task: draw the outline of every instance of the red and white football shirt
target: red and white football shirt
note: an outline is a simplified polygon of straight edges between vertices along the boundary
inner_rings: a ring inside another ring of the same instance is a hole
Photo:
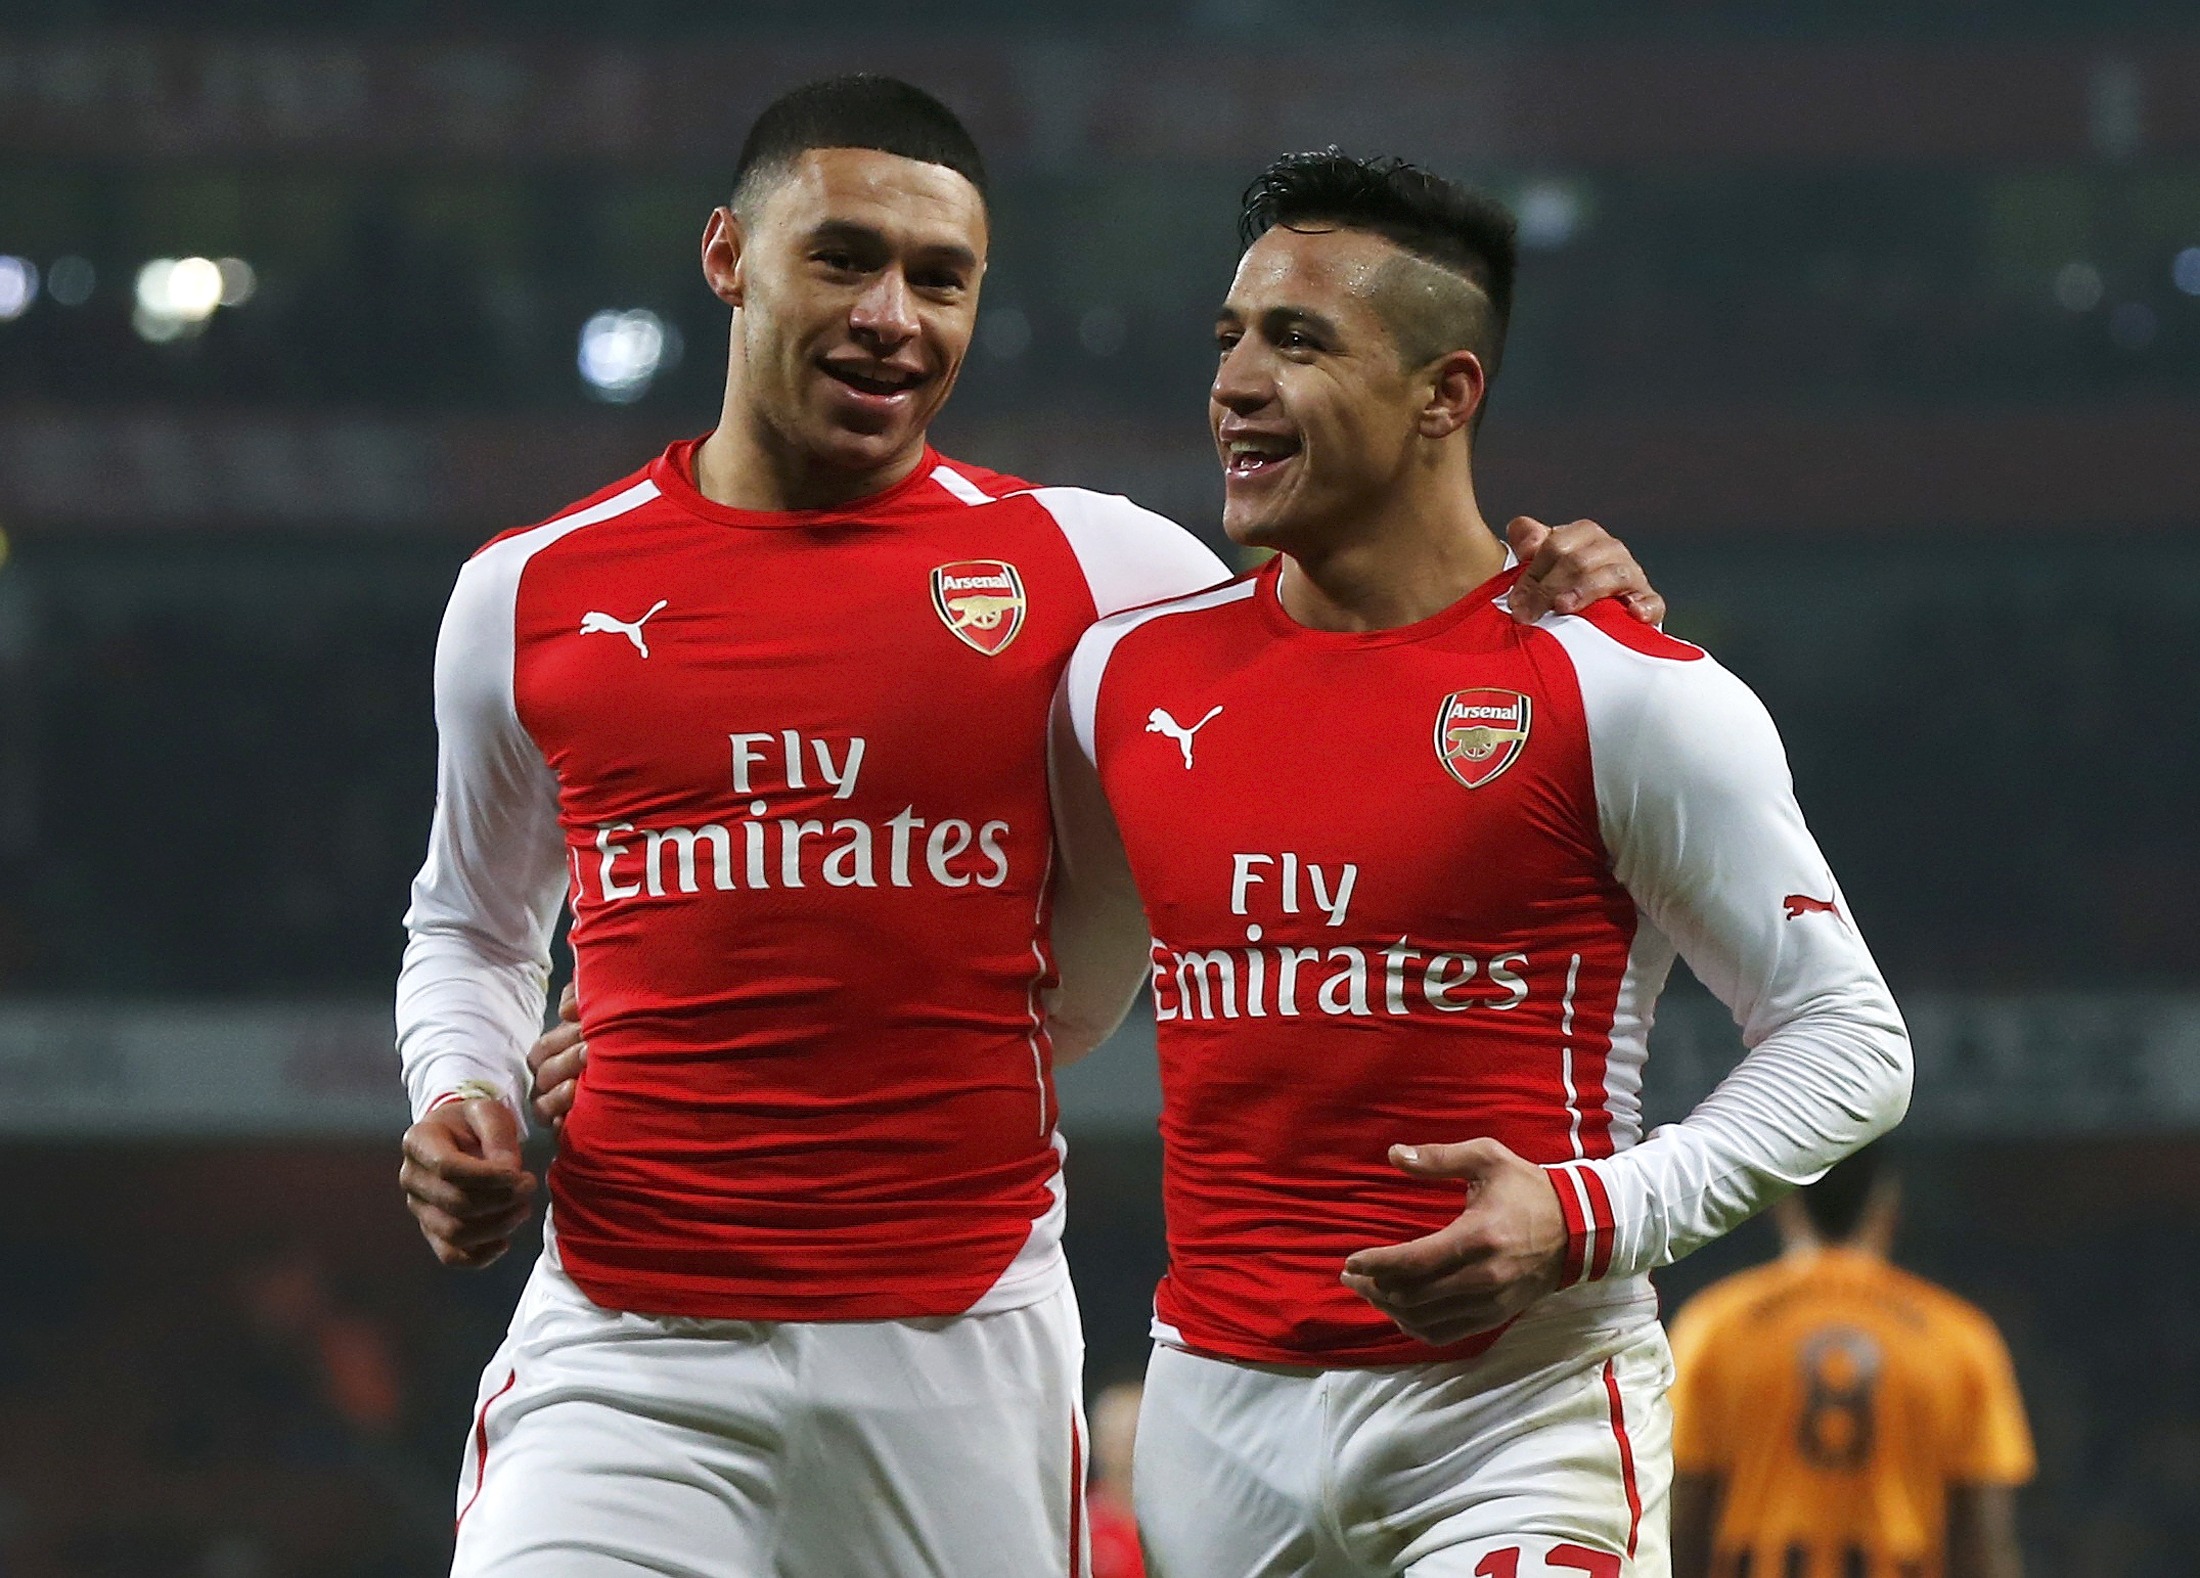
[[[1061,1191],[1045,995],[1054,989],[1045,720],[1070,650],[1096,616],[1221,580],[1220,561],[1175,526],[1116,497],[1034,486],[931,454],[897,487],[838,509],[774,515],[719,507],[695,489],[692,440],[547,523],[496,539],[462,570],[438,642],[439,795],[428,857],[414,890],[398,1005],[400,1043],[416,1113],[468,1080],[522,1103],[525,1050],[539,1030],[553,924],[568,897],[589,1061],[550,1176],[555,1242],[567,1273],[598,1304],[654,1314],[789,1320],[906,1318],[1018,1307],[1058,1286]]]
[[[1460,1210],[1459,1186],[1408,1179],[1386,1160],[1389,1145],[1490,1136],[1551,1169],[1572,1230],[1568,1277],[1575,1302],[1648,1302],[1641,1274],[1706,1240],[1896,1121],[1907,1099],[1909,1052],[1900,1017],[1797,810],[1777,733],[1753,694],[1698,649],[1639,626],[1613,602],[1523,628],[1501,606],[1511,571],[1427,621],[1373,634],[1314,631],[1294,623],[1277,600],[1280,560],[1256,576],[1102,622],[1082,642],[1064,687],[1071,725],[1113,811],[1150,923],[1162,1076],[1169,1270],[1156,1298],[1158,1336],[1221,1358],[1323,1366],[1384,1365],[1437,1357],[1338,1282],[1347,1254],[1436,1231]],[[1641,1144],[1639,1094],[1651,1008],[1677,950],[1736,1014],[1752,1054],[1697,1114]],[[1440,1353],[1487,1348],[1489,1335]]]

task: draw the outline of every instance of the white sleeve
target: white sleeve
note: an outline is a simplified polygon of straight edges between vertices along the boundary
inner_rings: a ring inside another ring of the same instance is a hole
[[[415,880],[405,921],[409,936],[396,993],[398,1044],[414,1116],[464,1085],[486,1086],[525,1119],[525,1053],[542,1028],[552,937],[567,884],[555,778],[516,714],[513,696],[514,620],[518,584],[529,546],[523,537],[493,545],[462,568],[439,634],[434,681],[439,746],[436,803],[426,860]]]
[[[1100,619],[1126,609],[1212,587],[1230,578],[1231,573],[1213,551],[1177,524],[1122,497],[1066,487],[1044,487],[1032,494],[1054,517],[1079,560]]]
[[[1832,1164],[1896,1124],[1907,1108],[1913,1064],[1905,1025],[1796,803],[1784,750],[1768,712],[1741,681],[1707,657],[1687,661],[1644,656],[1575,619],[1545,621],[1566,645],[1582,678],[1603,836],[1617,876],[1638,907],[1637,953],[1678,954],[1734,1015],[1748,1054],[1690,1116],[1607,1158],[1552,1169],[1571,1230],[1568,1277],[1630,1276],[1663,1266],[1728,1231],[1790,1188],[1815,1180]]]

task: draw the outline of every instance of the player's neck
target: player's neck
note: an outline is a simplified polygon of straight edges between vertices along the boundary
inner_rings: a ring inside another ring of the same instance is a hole
[[[1328,631],[1380,631],[1413,624],[1439,613],[1504,569],[1505,549],[1487,527],[1474,496],[1470,475],[1447,467],[1412,479],[1414,484],[1394,489],[1379,504],[1313,544],[1295,546],[1287,553],[1277,591],[1286,613],[1301,626]]]
[[[1841,1239],[1827,1239],[1811,1234],[1790,1237],[1783,1245],[1784,1257],[1791,1260],[1805,1260],[1824,1255],[1845,1256],[1852,1259],[1889,1260],[1892,1244],[1883,1242],[1873,1235],[1863,1234]]]
[[[695,450],[695,487],[708,501],[730,508],[766,512],[830,509],[885,491],[910,476],[923,457],[923,436],[883,467],[856,471],[825,465],[813,456],[794,449],[751,405],[736,400],[731,389],[718,426]]]

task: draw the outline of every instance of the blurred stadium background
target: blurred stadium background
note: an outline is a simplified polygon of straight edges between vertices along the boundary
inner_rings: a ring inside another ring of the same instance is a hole
[[[431,795],[430,642],[455,565],[489,533],[539,517],[715,419],[724,316],[697,279],[693,245],[752,112],[796,80],[862,66],[913,76],[965,112],[997,169],[997,246],[980,339],[941,441],[984,464],[1122,491],[1210,532],[1218,494],[1200,423],[1212,306],[1230,271],[1235,192],[1277,150],[1326,143],[1409,154],[1511,198],[1528,248],[1513,341],[1483,448],[1491,512],[1602,519],[1637,548],[1675,614],[1763,693],[1785,728],[1804,802],[1917,1028],[1920,1091],[1904,1140],[1909,1263],[1985,1304],[2011,1337],[2044,1458],[2022,1514],[2034,1574],[2191,1575],[2200,1546],[2200,108],[2200,17],[2169,0],[1117,0],[1113,5],[657,0],[9,1],[0,7],[0,1368],[0,1573],[12,1578],[406,1578],[440,1572],[470,1389],[510,1310],[527,1254],[474,1278],[437,1270],[398,1203],[388,1000]],[[1069,1078],[1073,1229],[1097,1383],[1137,1368],[1160,1235],[1152,1081],[1137,1025]],[[1717,1004],[1678,987],[1655,1042],[1653,1109],[1676,1116],[1734,1051]],[[1771,1248],[1755,1227],[1662,1279],[1668,1301]]]

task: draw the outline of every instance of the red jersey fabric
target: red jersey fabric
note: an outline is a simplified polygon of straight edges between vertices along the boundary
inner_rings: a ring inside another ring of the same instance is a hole
[[[1633,1278],[1631,1287],[1561,1297],[1648,1302],[1640,1273],[1738,1220],[1784,1177],[1806,1176],[1897,1115],[1908,1076],[1900,1023],[1793,803],[1777,738],[1756,699],[1698,649],[1637,625],[1616,603],[1524,628],[1502,606],[1512,570],[1429,619],[1397,630],[1336,634],[1298,626],[1276,598],[1281,559],[1251,578],[1103,622],[1079,647],[1065,690],[1082,752],[1097,769],[1150,919],[1162,1084],[1168,1270],[1155,1299],[1159,1338],[1219,1358],[1337,1368],[1467,1357],[1490,1346],[1495,1332],[1440,1350],[1417,1342],[1338,1281],[1348,1254],[1434,1232],[1459,1214],[1462,1186],[1408,1178],[1386,1159],[1390,1144],[1492,1137],[1553,1172],[1571,1229],[1567,1282]],[[1696,1132],[1640,1146],[1639,1081],[1653,1000],[1675,955],[1674,940],[1739,1014],[1764,1067]],[[1787,918],[1782,894],[1827,894],[1826,913]],[[1822,1107],[1798,1098],[1823,1083]]]
[[[498,539],[461,576],[438,661],[445,805],[411,919],[422,956],[453,927],[519,956],[567,891],[589,1061],[549,1176],[556,1249],[573,1280],[600,1305],[659,1314],[755,1319],[870,1319],[949,1314],[1028,1301],[1058,1278],[1059,1152],[1042,995],[1055,981],[1049,934],[1048,706],[1073,643],[1100,612],[1220,577],[1213,558],[1176,528],[1117,499],[1029,484],[932,455],[892,489],[839,509],[773,515],[721,507],[696,491],[690,441],[548,524]],[[413,1012],[415,1099],[480,1056],[459,1013],[426,1005]],[[505,666],[508,700],[471,669]],[[513,861],[537,863],[531,883],[499,875]],[[509,1085],[510,1047],[487,1059]]]
[[[1539,1164],[1612,1150],[1604,1080],[1611,1022],[1636,918],[1602,851],[1578,684],[1554,640],[1520,630],[1489,595],[1468,598],[1420,625],[1358,636],[1305,630],[1280,610],[1273,568],[1244,584],[1251,595],[1141,626],[1117,645],[1100,688],[1094,744],[1153,926],[1171,1256],[1156,1315],[1192,1348],[1239,1359],[1382,1363],[1433,1356],[1337,1281],[1350,1252],[1431,1233],[1459,1214],[1461,1189],[1407,1178],[1386,1160],[1390,1143],[1488,1134]],[[1529,750],[1469,792],[1434,746],[1443,697],[1478,692],[1500,713],[1527,697]],[[1157,705],[1185,724],[1222,707],[1194,737],[1195,771],[1151,716]],[[1488,1347],[1491,1335],[1442,1351],[1456,1357]],[[1560,1049],[1572,1048],[1571,1095]]]

